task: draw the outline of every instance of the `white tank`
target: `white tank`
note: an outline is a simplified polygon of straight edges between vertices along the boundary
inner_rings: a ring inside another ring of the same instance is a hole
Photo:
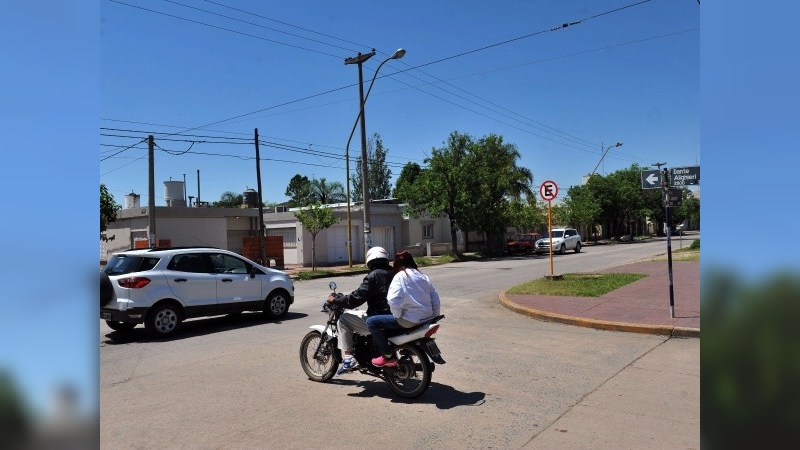
[[[132,209],[140,207],[140,195],[133,192],[125,196],[124,209]]]
[[[184,191],[184,181],[164,181],[164,195],[166,206],[173,207],[181,206],[185,207],[186,203]]]

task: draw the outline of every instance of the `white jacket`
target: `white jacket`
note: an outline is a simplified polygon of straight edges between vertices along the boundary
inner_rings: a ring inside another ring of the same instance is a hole
[[[406,327],[412,326],[432,317],[440,315],[440,300],[439,295],[427,276],[415,269],[406,269],[397,273],[393,278],[388,291],[387,298],[391,311],[400,324]]]

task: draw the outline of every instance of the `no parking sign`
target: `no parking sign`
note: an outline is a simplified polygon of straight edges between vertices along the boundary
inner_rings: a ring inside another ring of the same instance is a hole
[[[556,183],[550,180],[546,180],[541,184],[539,192],[541,197],[548,202],[553,200],[557,197],[558,191],[558,187]]]

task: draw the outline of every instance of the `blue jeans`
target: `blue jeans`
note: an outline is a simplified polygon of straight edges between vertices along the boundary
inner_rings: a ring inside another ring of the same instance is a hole
[[[391,353],[389,347],[389,342],[383,330],[400,329],[404,328],[399,324],[394,316],[390,314],[385,315],[376,315],[368,317],[366,323],[375,343],[382,355],[387,355]]]

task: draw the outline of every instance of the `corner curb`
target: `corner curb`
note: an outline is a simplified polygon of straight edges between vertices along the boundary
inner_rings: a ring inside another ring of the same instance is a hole
[[[608,321],[596,319],[581,318],[543,311],[520,305],[509,300],[504,290],[499,296],[500,303],[505,307],[513,311],[542,321],[553,322],[576,326],[612,331],[616,331],[677,337],[685,337],[700,338],[700,330],[694,328],[667,326],[669,325],[651,325]]]

